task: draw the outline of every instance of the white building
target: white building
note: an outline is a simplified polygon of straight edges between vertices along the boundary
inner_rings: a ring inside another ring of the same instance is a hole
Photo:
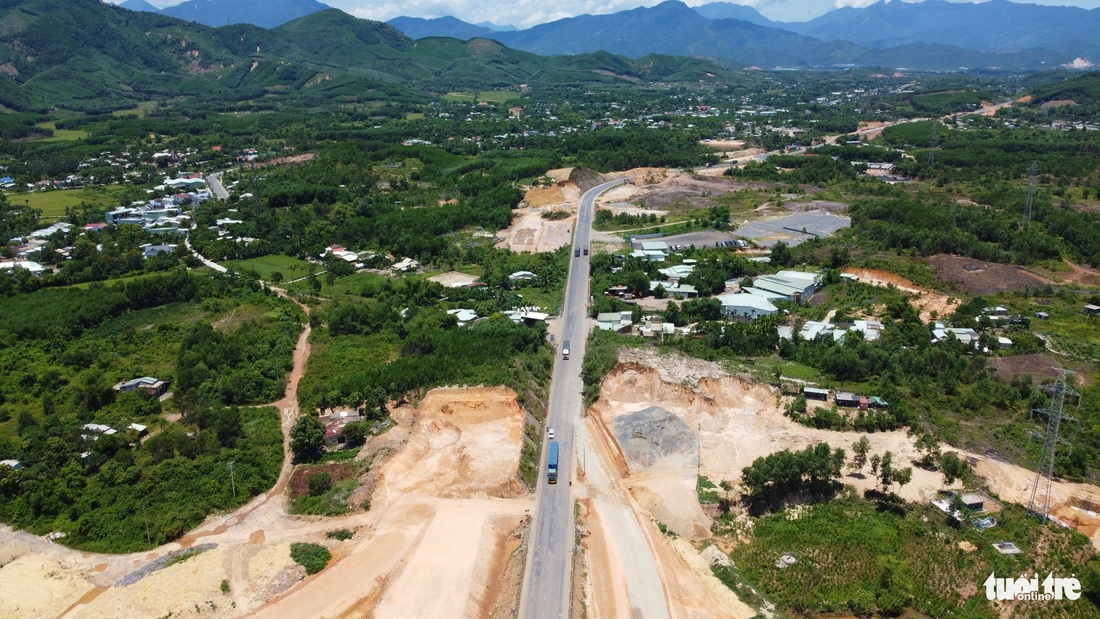
[[[720,295],[716,297],[721,304],[721,311],[724,316],[731,317],[742,317],[752,319],[761,316],[774,315],[778,313],[778,308],[765,298],[761,296],[747,293],[737,293],[726,295]]]
[[[39,277],[45,272],[46,268],[42,265],[33,261],[19,260],[21,261],[0,261],[0,271],[6,272],[10,272],[16,269],[23,269],[29,271],[34,276]]]

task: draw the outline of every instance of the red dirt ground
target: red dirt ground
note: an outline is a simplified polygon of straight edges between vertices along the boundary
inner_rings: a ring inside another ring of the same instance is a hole
[[[927,261],[939,279],[961,291],[973,294],[991,294],[1005,292],[1021,292],[1029,287],[1033,288],[1047,284],[1051,281],[1022,267],[1011,266],[951,255],[937,255],[930,257]]]
[[[356,472],[354,466],[344,463],[328,463],[314,466],[299,466],[294,472],[289,483],[289,492],[292,499],[301,497],[309,494],[308,479],[310,475],[317,473],[329,473],[333,485],[355,476]]]

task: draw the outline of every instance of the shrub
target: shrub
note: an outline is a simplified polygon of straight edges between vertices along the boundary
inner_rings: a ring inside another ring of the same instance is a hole
[[[326,532],[326,537],[331,539],[335,539],[341,541],[345,541],[352,538],[354,534],[351,530],[347,529],[337,529]]]
[[[319,473],[314,473],[309,475],[308,480],[309,496],[318,496],[322,495],[332,487],[332,482],[331,477],[328,473],[323,472]]]
[[[292,560],[304,567],[309,575],[315,574],[324,569],[331,558],[331,554],[328,549],[321,545],[313,543],[292,543],[290,551]]]

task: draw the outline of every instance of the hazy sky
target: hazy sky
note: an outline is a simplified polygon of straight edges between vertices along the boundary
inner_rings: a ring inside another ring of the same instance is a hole
[[[361,18],[383,21],[399,16],[432,18],[450,15],[471,23],[489,22],[525,28],[546,22],[583,14],[605,14],[643,6],[654,6],[662,0],[368,0],[319,0]],[[736,3],[752,6],[765,16],[775,21],[806,21],[838,7],[849,6],[861,7],[873,4],[875,0],[740,0]],[[1069,4],[1090,9],[1100,7],[1100,0],[1030,0],[1032,4],[1064,5]],[[152,4],[161,7],[177,4],[179,0],[149,0]],[[719,0],[684,0],[690,6],[697,6]]]

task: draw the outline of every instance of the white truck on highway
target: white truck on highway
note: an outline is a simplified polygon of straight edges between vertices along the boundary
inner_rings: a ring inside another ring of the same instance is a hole
[[[563,359],[568,361],[570,353],[570,343],[567,339],[563,344],[562,351]]]

